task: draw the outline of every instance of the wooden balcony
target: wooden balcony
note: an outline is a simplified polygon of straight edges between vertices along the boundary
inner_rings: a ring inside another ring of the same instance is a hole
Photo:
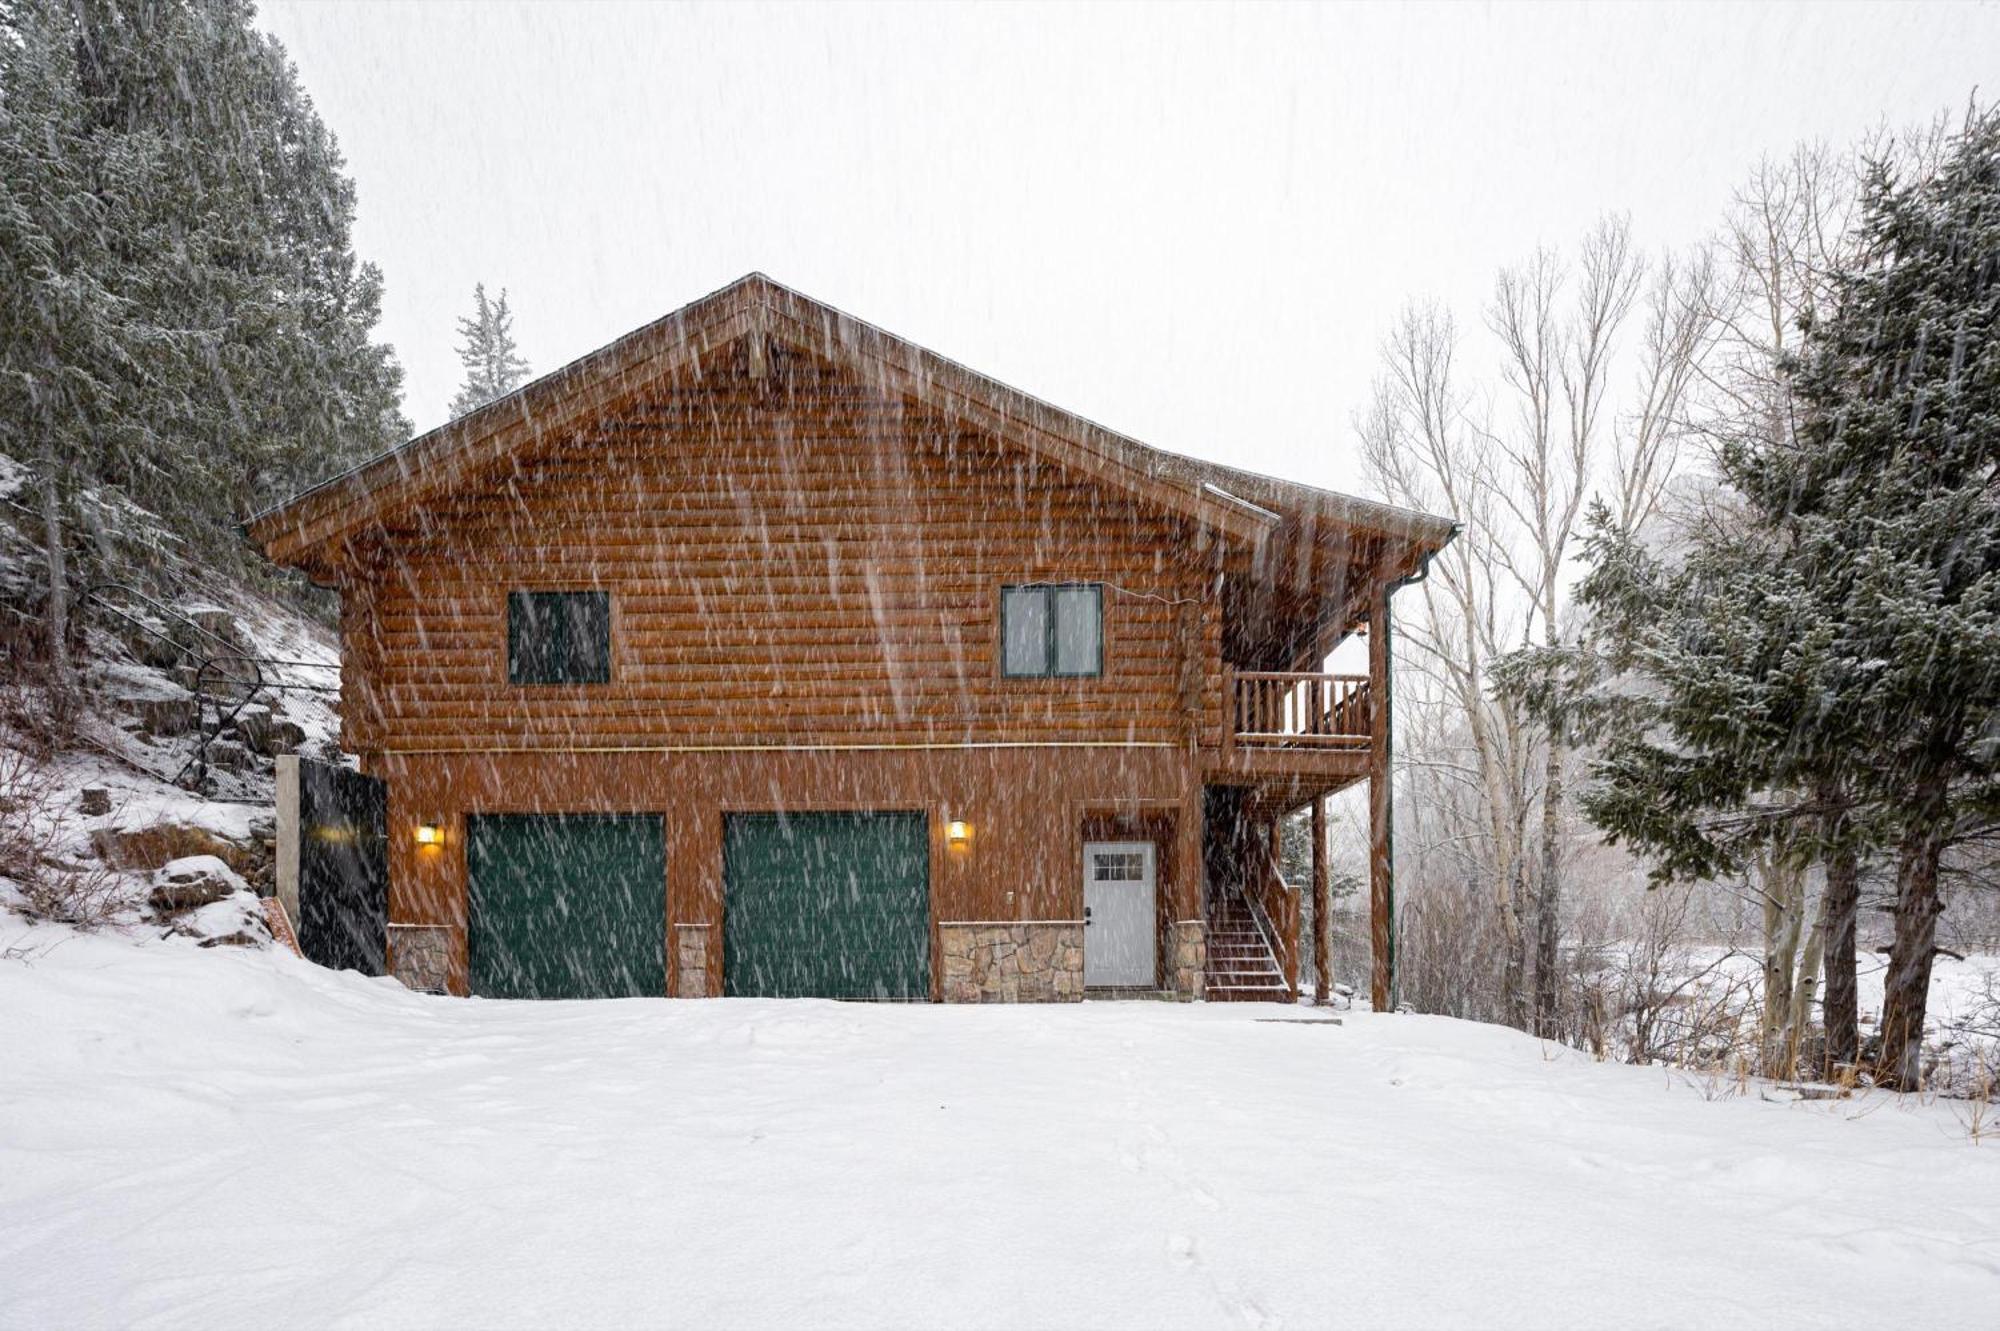
[[[1368,776],[1373,723],[1373,692],[1367,675],[1226,670],[1222,745],[1209,764],[1208,781],[1254,788],[1253,799],[1263,813],[1284,812],[1318,796],[1330,793]]]
[[[1232,741],[1239,747],[1317,750],[1351,748],[1365,751],[1370,742],[1372,725],[1370,681],[1366,676],[1310,673],[1233,671],[1229,673],[1228,705],[1232,708]]]

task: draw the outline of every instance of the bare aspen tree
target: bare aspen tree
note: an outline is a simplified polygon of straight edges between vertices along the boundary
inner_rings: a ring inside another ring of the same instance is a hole
[[[1562,644],[1567,561],[1592,481],[1594,455],[1603,434],[1617,335],[1633,307],[1643,274],[1623,219],[1606,219],[1584,238],[1573,271],[1553,251],[1541,250],[1524,267],[1502,272],[1486,321],[1501,345],[1501,379],[1512,401],[1511,424],[1494,432],[1488,440],[1504,464],[1495,491],[1511,515],[1516,537],[1495,546],[1510,576],[1532,610],[1532,640],[1551,647]],[[1542,1033],[1553,1033],[1556,1017],[1563,893],[1561,875],[1566,745],[1558,735],[1543,736],[1536,908],[1534,1025]]]
[[[1644,322],[1633,407],[1622,415],[1612,433],[1612,456],[1605,497],[1619,530],[1632,533],[1644,532],[1660,512],[1670,484],[1679,474],[1683,443],[1691,432],[1688,416],[1691,399],[1703,382],[1703,371],[1716,343],[1717,264],[1711,247],[1701,245],[1685,255],[1665,254],[1650,268],[1644,300]]]
[[[1433,306],[1407,309],[1383,346],[1383,367],[1369,412],[1360,423],[1364,454],[1378,485],[1396,502],[1455,515],[1462,533],[1433,563],[1422,589],[1422,609],[1402,631],[1415,669],[1436,685],[1462,729],[1463,755],[1413,754],[1415,763],[1464,761],[1470,765],[1472,799],[1440,806],[1463,811],[1470,825],[1453,830],[1473,852],[1474,871],[1487,882],[1502,937],[1499,1015],[1511,1024],[1526,1026],[1526,935],[1523,925],[1526,718],[1510,700],[1493,695],[1488,679],[1489,664],[1514,644],[1520,619],[1502,582],[1507,564],[1501,548],[1506,515],[1477,431],[1470,427],[1466,394],[1457,377],[1458,334],[1450,314]]]
[[[1497,924],[1500,1019],[1554,1033],[1561,990],[1568,746],[1490,684],[1493,663],[1522,647],[1564,645],[1570,565],[1585,508],[1600,493],[1619,522],[1636,528],[1655,514],[1678,465],[1687,401],[1712,340],[1714,262],[1703,250],[1648,266],[1635,252],[1624,220],[1607,219],[1587,234],[1570,259],[1546,249],[1499,276],[1483,325],[1492,336],[1489,379],[1462,372],[1458,331],[1448,312],[1423,306],[1407,310],[1383,346],[1383,369],[1369,410],[1357,423],[1374,483],[1393,501],[1456,515],[1463,535],[1433,563],[1421,606],[1405,631],[1411,655],[1402,702],[1406,716],[1437,711],[1432,725],[1410,724],[1409,764],[1431,783],[1426,814],[1445,820],[1428,831],[1488,885]],[[1636,355],[1620,355],[1619,334],[1640,309],[1643,328]]]

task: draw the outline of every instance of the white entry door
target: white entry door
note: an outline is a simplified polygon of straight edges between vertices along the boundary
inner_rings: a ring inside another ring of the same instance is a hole
[[[1155,912],[1156,908],[1155,847],[1151,842],[1090,842],[1084,846],[1084,895],[1086,926],[1084,956],[1085,986],[1152,986],[1156,983]]]

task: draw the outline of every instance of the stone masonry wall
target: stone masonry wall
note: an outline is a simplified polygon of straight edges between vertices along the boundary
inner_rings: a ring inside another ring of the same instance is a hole
[[[1201,998],[1205,993],[1206,955],[1205,924],[1200,920],[1176,921],[1172,927],[1169,987],[1183,998]]]
[[[1080,922],[946,923],[939,924],[943,999],[948,1003],[1078,1001],[1083,997],[1083,927]]]
[[[443,926],[389,924],[388,931],[391,975],[408,989],[418,992],[446,992],[448,983],[451,930]]]
[[[677,974],[676,996],[683,998],[703,998],[711,995],[709,928],[705,925],[675,925]]]

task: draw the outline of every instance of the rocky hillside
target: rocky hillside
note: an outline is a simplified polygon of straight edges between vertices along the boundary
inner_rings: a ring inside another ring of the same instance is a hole
[[[0,640],[9,650],[0,679],[0,894],[18,909],[80,923],[152,924],[233,941],[262,941],[260,912],[254,928],[231,923],[247,912],[212,909],[237,893],[271,893],[275,758],[288,752],[338,760],[338,652],[332,631],[282,598],[187,558],[179,543],[150,515],[121,500],[85,494],[79,502],[98,517],[92,548],[79,558],[71,646],[82,696],[76,714],[54,720],[47,699],[46,569],[21,467],[0,454]],[[198,926],[184,917],[207,910]]]

